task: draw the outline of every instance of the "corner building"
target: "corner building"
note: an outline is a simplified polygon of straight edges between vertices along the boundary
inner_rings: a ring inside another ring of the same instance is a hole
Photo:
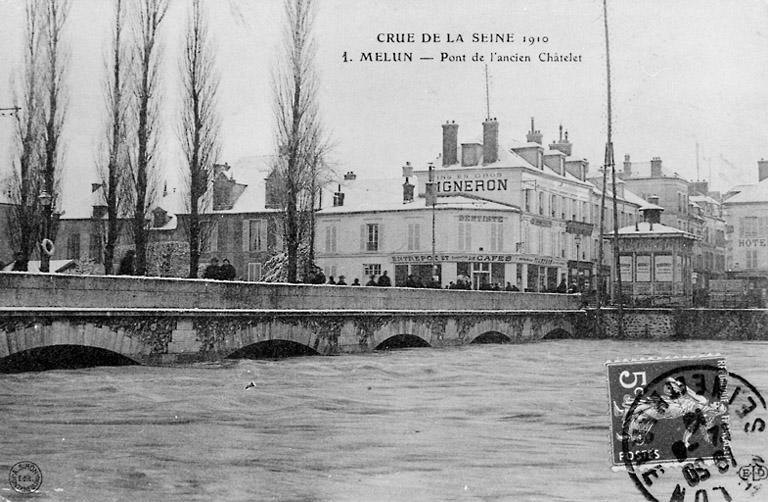
[[[588,162],[571,155],[572,146],[561,126],[559,140],[544,148],[541,132],[535,129],[533,123],[524,143],[514,141],[502,146],[499,140],[499,125],[496,119],[486,119],[482,125],[482,141],[459,144],[459,125],[452,122],[442,125],[442,152],[428,168],[415,169],[407,163],[400,179],[361,181],[350,172],[338,185],[333,206],[317,212],[316,259],[327,275],[344,275],[348,284],[358,277],[363,285],[371,275],[379,275],[386,271],[396,285],[403,285],[409,274],[426,281],[436,279],[444,287],[460,278],[468,280],[472,288],[479,289],[497,284],[503,289],[508,281],[522,290],[539,291],[554,290],[562,280],[585,288],[592,286],[598,238],[595,187],[587,180]]]

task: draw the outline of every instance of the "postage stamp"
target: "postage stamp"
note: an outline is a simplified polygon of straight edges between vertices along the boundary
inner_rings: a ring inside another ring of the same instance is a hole
[[[718,451],[723,450],[723,423],[727,424],[727,407],[720,401],[725,389],[727,373],[724,356],[704,356],[692,358],[678,358],[607,362],[611,418],[612,467],[626,467],[627,462],[660,464],[683,461],[695,452],[695,456],[711,460]]]
[[[741,376],[727,371],[724,358],[715,355],[691,358],[659,359],[608,363],[611,423],[612,468],[626,470],[630,478],[648,501],[704,501],[762,500],[761,486],[768,476],[765,460],[768,456],[768,437],[765,433],[768,411],[765,400],[755,386]]]

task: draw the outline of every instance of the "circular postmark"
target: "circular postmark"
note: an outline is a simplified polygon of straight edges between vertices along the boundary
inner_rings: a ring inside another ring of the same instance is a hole
[[[14,464],[11,468],[9,474],[9,484],[14,490],[20,493],[32,493],[37,491],[41,487],[43,480],[42,472],[38,466],[34,463],[29,461],[24,461]]]
[[[743,377],[711,365],[692,364],[668,370],[654,378],[635,398],[625,416],[622,427],[622,456],[628,475],[647,500],[681,502],[692,499],[696,502],[754,500],[768,476],[767,456],[765,431],[768,413],[765,400],[756,388]],[[656,425],[664,421],[675,426],[655,429]],[[655,454],[638,455],[638,448]],[[659,457],[670,459],[659,462]]]

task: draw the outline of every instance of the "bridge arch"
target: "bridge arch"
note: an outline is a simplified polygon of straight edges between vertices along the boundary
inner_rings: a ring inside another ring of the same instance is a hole
[[[291,340],[278,338],[260,341],[246,345],[236,350],[227,356],[228,359],[280,359],[292,357],[312,356],[321,354],[311,347],[305,344]]]
[[[409,348],[418,348],[431,347],[431,345],[424,339],[418,336],[410,334],[398,334],[387,338],[375,346],[374,350],[387,350]]]
[[[488,331],[476,337],[469,344],[504,344],[511,343],[512,339],[507,335],[497,331]]]
[[[574,338],[572,334],[568,331],[562,327],[556,327],[545,334],[542,338],[542,340],[548,340],[569,339]]]
[[[60,369],[77,369],[102,366],[116,366],[139,365],[140,363],[124,354],[100,347],[88,345],[58,344],[38,346],[21,350],[0,359],[0,373],[12,373],[34,371],[42,371]]]

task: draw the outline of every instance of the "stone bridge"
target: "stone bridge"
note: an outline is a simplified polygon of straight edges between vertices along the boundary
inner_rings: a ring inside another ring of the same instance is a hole
[[[0,305],[13,305],[0,308],[0,371],[12,371],[69,365],[64,359],[89,359],[111,364],[168,364],[236,358],[304,354],[332,355],[404,347],[443,347],[477,343],[501,343],[535,341],[547,338],[574,337],[587,316],[574,295],[524,293],[245,283],[216,281],[5,273],[0,275]]]

